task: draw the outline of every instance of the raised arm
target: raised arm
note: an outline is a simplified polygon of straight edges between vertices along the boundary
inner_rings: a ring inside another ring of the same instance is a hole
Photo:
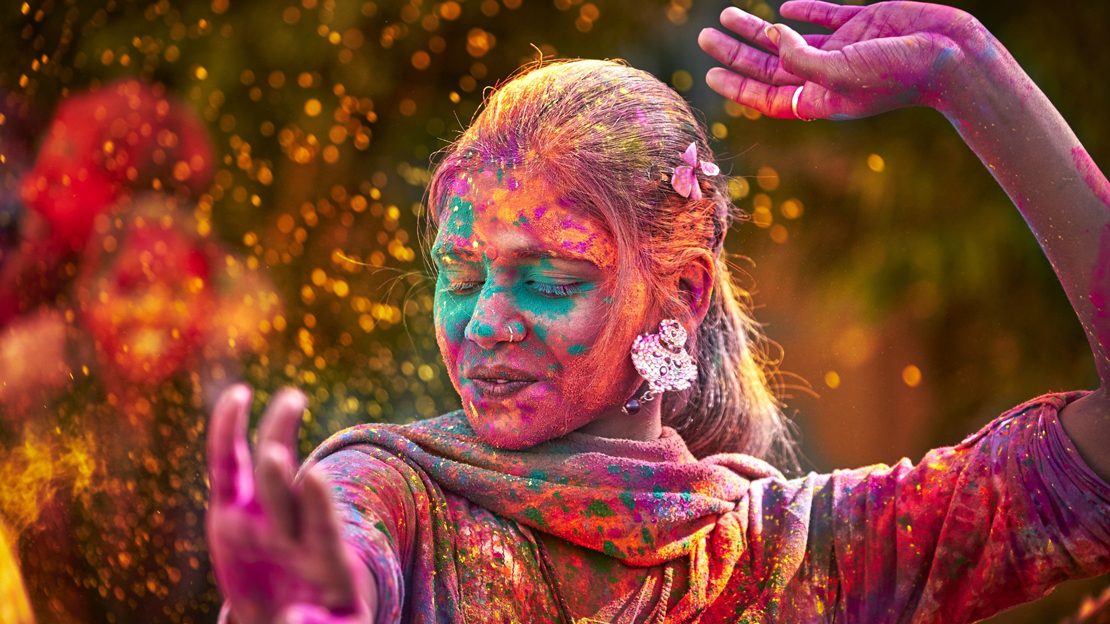
[[[725,9],[721,24],[748,40],[744,44],[712,28],[701,32],[700,46],[731,69],[715,68],[707,75],[707,83],[718,92],[773,117],[836,120],[863,117],[906,106],[927,106],[937,109],[949,119],[1013,200],[1049,259],[1089,339],[1102,388],[1067,406],[1060,419],[1084,460],[1104,481],[1110,479],[1110,185],[1056,109],[996,38],[968,13],[949,7],[911,2],[883,2],[864,7],[799,0],[783,3],[782,16],[831,28],[832,34],[802,36],[783,24],[771,25],[736,8]]]

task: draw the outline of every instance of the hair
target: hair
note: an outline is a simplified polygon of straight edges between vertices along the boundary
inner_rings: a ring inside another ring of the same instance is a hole
[[[428,198],[430,222],[435,227],[456,176],[483,166],[509,167],[542,177],[554,190],[609,228],[618,250],[613,300],[623,302],[638,299],[648,304],[648,317],[690,319],[689,302],[678,287],[678,277],[690,262],[708,255],[713,265],[713,283],[708,312],[688,344],[698,368],[698,378],[687,392],[663,394],[663,423],[679,431],[695,457],[724,452],[740,452],[771,461],[790,470],[797,469],[795,443],[771,383],[777,379],[776,363],[768,355],[769,342],[751,313],[751,295],[734,283],[723,249],[725,233],[740,214],[728,198],[728,177],[697,174],[703,199],[691,200],[675,192],[669,178],[689,145],[695,143],[700,160],[714,162],[705,129],[683,97],[650,74],[615,61],[567,60],[534,63],[492,91],[470,125],[440,156],[429,179]],[[620,321],[621,306],[614,306],[591,353],[602,358],[610,345],[630,345],[636,334],[654,329]]]

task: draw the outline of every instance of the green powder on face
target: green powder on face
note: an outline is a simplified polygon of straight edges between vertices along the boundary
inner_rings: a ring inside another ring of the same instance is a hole
[[[546,297],[537,293],[529,286],[521,281],[511,288],[522,308],[529,310],[538,316],[550,319],[564,317],[573,311],[578,303],[571,297]]]
[[[576,344],[571,346],[567,349],[568,354],[577,356],[582,354],[586,352],[587,348],[585,345],[580,344]]]
[[[535,334],[541,341],[546,342],[548,337],[547,329],[541,324],[537,322],[533,325],[532,330]]]
[[[473,211],[473,204],[464,200],[459,196],[455,195],[449,200],[447,208],[448,212],[446,227],[444,229],[446,234],[463,238],[470,238],[473,234],[473,224],[474,220]]]

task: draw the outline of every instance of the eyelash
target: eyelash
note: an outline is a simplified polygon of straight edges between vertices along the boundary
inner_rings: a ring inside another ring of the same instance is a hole
[[[462,281],[448,284],[446,289],[450,292],[457,294],[468,294],[473,291],[476,287],[480,286],[483,282],[475,281]]]
[[[552,284],[530,281],[533,288],[545,296],[552,297],[568,297],[580,293],[582,284],[581,282],[574,282],[567,284]]]
[[[556,298],[573,296],[572,295],[580,294],[583,282],[574,282],[566,284],[551,284],[529,280],[526,284],[544,296]],[[451,283],[446,287],[450,292],[461,295],[470,294],[483,283],[479,281],[461,281],[459,282]]]

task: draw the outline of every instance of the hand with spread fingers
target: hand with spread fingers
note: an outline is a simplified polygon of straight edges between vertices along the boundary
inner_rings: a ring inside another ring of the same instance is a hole
[[[701,32],[699,45],[729,68],[712,68],[706,78],[708,85],[723,95],[772,117],[834,120],[864,117],[906,106],[929,106],[943,113],[1007,193],[1044,250],[1089,338],[1102,387],[1061,410],[1061,424],[1090,468],[1105,480],[1110,480],[1110,278],[1110,184],[1062,116],[1004,46],[976,18],[952,7],[912,2],[882,2],[866,6],[844,6],[812,0],[790,0],[779,8],[783,17],[829,28],[832,33],[802,36],[783,24],[773,25],[733,7],[723,11],[720,23],[746,40],[742,42],[709,27]]]
[[[698,41],[702,49],[729,68],[712,68],[705,79],[711,88],[725,96],[775,118],[847,119],[864,117],[903,107],[921,105],[943,108],[950,73],[966,56],[982,54],[992,39],[973,16],[952,7],[912,2],[882,2],[867,6],[845,6],[812,0],[790,0],[780,7],[782,17],[830,28],[831,34],[801,35],[784,24],[770,24],[735,7],[723,10],[721,24],[741,37],[743,42],[710,27],[703,30]]]
[[[302,392],[287,389],[276,394],[261,420],[253,463],[246,435],[251,397],[249,388],[237,384],[224,392],[214,410],[208,432],[209,472],[211,491],[207,520],[207,539],[217,580],[227,600],[223,615],[243,624],[357,624],[373,623],[377,599],[372,574],[342,540],[340,530],[325,483],[309,470],[295,481],[297,432],[307,402]]]

